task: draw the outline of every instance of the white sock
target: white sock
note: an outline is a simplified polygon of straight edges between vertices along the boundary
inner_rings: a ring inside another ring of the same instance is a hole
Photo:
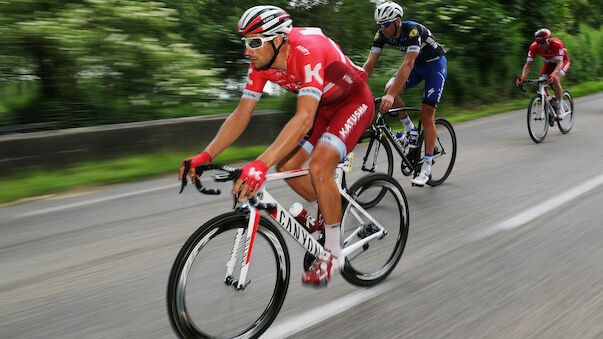
[[[424,161],[422,165],[422,171],[426,172],[426,173],[430,174],[431,170],[432,161],[433,159],[433,155],[431,154],[425,154]]]
[[[341,256],[340,232],[340,223],[329,225],[325,225],[325,249],[330,250],[331,254],[337,257]]]
[[[407,132],[411,130],[415,127],[413,123],[408,114],[403,118],[398,119],[403,123],[405,130],[405,132]]]

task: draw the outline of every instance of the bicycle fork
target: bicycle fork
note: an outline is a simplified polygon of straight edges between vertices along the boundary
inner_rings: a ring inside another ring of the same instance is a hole
[[[260,210],[248,205],[249,215],[249,219],[245,234],[245,245],[241,265],[241,269],[239,273],[239,279],[235,280],[233,276],[238,255],[243,238],[244,229],[241,228],[237,229],[237,233],[234,240],[230,258],[226,264],[226,274],[224,282],[228,285],[235,286],[236,291],[245,289],[250,282],[246,280],[250,259],[257,230],[260,218]]]

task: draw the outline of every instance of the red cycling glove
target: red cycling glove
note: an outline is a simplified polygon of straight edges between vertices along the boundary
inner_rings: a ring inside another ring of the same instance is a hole
[[[516,85],[519,86],[522,84],[525,79],[525,77],[518,77],[520,78],[516,78]]]
[[[190,159],[191,163],[190,169],[194,172],[194,169],[198,166],[208,163],[209,163],[213,160],[211,156],[206,152],[203,152],[198,155],[185,159],[185,161]],[[184,161],[181,166],[179,178],[182,180],[184,176],[188,175],[188,173],[183,173],[184,171]],[[192,175],[193,181],[195,181],[195,175]]]
[[[242,172],[239,179],[242,180],[244,185],[248,185],[250,188],[250,193],[260,188],[262,184],[266,178],[266,174],[268,167],[265,163],[259,160],[256,160],[251,163],[247,165],[242,168]]]
[[[198,155],[185,159],[186,160],[190,160],[191,162],[191,168],[195,168],[206,163],[211,163],[213,159],[212,158],[207,152],[203,152]]]
[[[556,79],[554,75],[552,74],[550,74],[549,77],[551,80],[552,81],[554,81]]]

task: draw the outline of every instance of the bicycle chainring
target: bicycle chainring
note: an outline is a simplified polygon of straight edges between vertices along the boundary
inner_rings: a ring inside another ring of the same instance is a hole
[[[316,258],[312,253],[306,252],[304,256],[303,265],[304,271],[308,271],[314,262]],[[318,240],[319,243],[324,246],[325,238],[324,232],[323,234],[321,234]]]

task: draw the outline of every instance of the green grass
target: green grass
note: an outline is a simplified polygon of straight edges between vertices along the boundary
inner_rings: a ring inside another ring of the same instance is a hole
[[[0,178],[0,203],[11,202],[26,198],[63,192],[71,190],[140,180],[158,176],[172,174],[175,180],[181,163],[183,159],[194,154],[179,152],[143,155],[98,162],[80,164],[67,169],[50,172],[46,171],[31,171],[17,175]],[[469,109],[449,110],[436,115],[443,116],[454,123],[527,107],[530,95],[503,104],[496,104]],[[265,150],[267,145],[240,148],[232,147],[223,152],[214,162],[221,163],[229,163],[247,160],[255,158]],[[576,97],[596,92],[603,90],[603,81],[593,81],[574,86],[568,86],[568,90]],[[398,128],[396,120],[391,118],[393,128]]]
[[[0,204],[25,198],[64,192],[76,188],[82,188],[106,185],[145,179],[162,175],[173,174],[175,182],[177,177],[180,165],[183,159],[195,154],[175,152],[171,153],[162,153],[143,155],[91,163],[83,163],[64,170],[51,171],[34,171],[12,176],[0,178]],[[230,147],[217,157],[214,162],[221,163],[230,163],[257,157],[266,149],[267,145],[241,148],[237,147]]]

